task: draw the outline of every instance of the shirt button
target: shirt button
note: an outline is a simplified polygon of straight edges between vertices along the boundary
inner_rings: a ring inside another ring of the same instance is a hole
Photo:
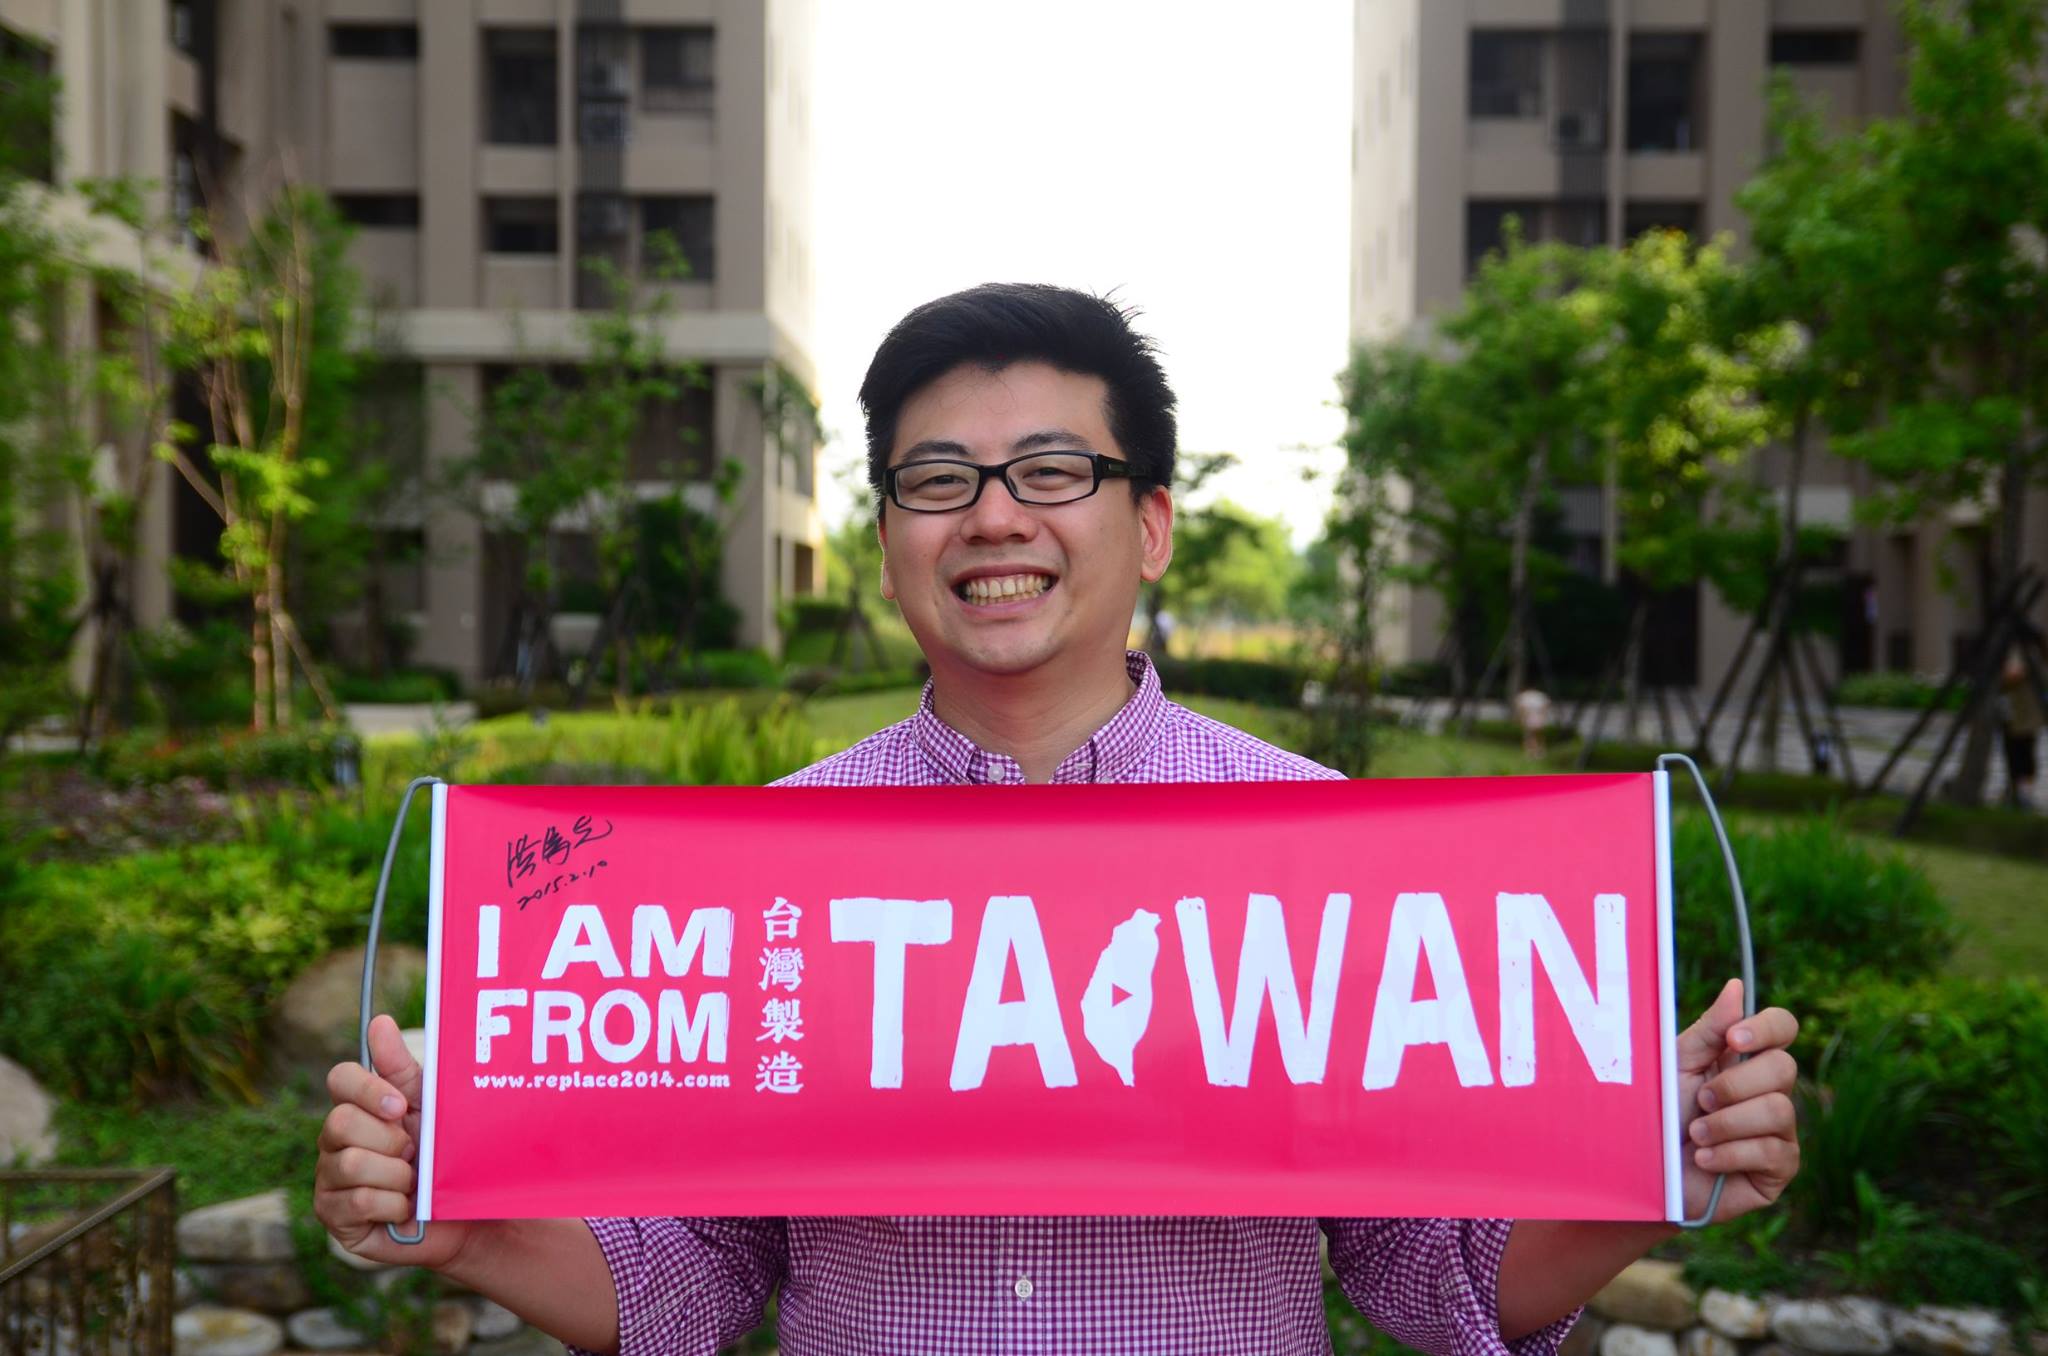
[[[1028,1277],[1021,1277],[1014,1283],[1013,1291],[1020,1300],[1027,1300],[1033,1295],[1034,1285]]]

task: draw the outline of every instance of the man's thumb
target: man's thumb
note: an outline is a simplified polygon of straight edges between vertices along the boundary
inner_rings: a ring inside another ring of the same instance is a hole
[[[369,1030],[370,1051],[377,1074],[394,1086],[412,1109],[419,1109],[422,1080],[422,1069],[408,1047],[394,1018],[386,1014],[379,1014],[372,1020]]]

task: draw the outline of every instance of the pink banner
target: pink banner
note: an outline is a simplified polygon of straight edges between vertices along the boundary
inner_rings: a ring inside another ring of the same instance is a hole
[[[435,787],[422,1219],[675,1214],[1099,1214],[1420,1215],[1643,1219],[1678,1217],[1666,784],[1660,774],[1210,785],[861,789]]]

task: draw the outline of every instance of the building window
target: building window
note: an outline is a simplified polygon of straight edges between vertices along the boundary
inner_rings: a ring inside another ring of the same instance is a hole
[[[1626,120],[1627,147],[1630,152],[1688,152],[1700,149],[1703,120],[1698,116],[1702,102],[1703,40],[1699,34],[1635,34],[1630,38]]]
[[[1468,202],[1466,212],[1466,277],[1473,276],[1486,255],[1502,247],[1509,217],[1519,219],[1522,239],[1528,243],[1555,242],[1585,247],[1606,244],[1605,203],[1598,199],[1577,199],[1560,201],[1488,200]]]
[[[714,88],[714,30],[708,27],[679,27],[671,28],[648,28],[640,30],[642,103],[650,111],[708,112],[712,109]]]
[[[485,29],[485,87],[487,135],[491,145],[553,145],[557,143],[557,43],[554,29]]]
[[[346,220],[359,228],[376,229],[416,229],[420,223],[420,200],[417,194],[336,194],[332,200],[337,211]]]
[[[710,479],[715,464],[713,391],[708,380],[696,379],[685,373],[670,374],[679,393],[674,400],[649,399],[642,409],[629,456],[629,476],[641,481],[698,481]]]
[[[0,27],[0,93],[18,116],[14,121],[0,128],[0,165],[43,183],[54,183],[55,160],[54,87],[49,83],[53,60],[49,50]]]
[[[190,0],[175,0],[168,6],[169,40],[172,46],[179,51],[191,56],[197,56],[196,18]]]
[[[645,240],[659,233],[666,234],[680,251],[692,280],[708,280],[715,277],[715,226],[714,198],[705,195],[649,197],[640,200],[643,239],[642,262],[651,260]]]
[[[1528,119],[1541,117],[1544,111],[1543,88],[1544,41],[1542,35],[1530,33],[1478,31],[1471,34],[1468,104],[1469,116],[1476,119]]]
[[[1655,230],[1678,231],[1697,240],[1700,232],[1700,206],[1691,202],[1630,202],[1624,206],[1623,234],[1629,241]]]
[[[341,59],[384,60],[416,60],[418,56],[418,28],[411,24],[337,24],[330,25],[329,36],[330,57]]]
[[[1860,57],[1860,34],[1854,30],[1790,30],[1772,33],[1770,44],[1769,62],[1775,66],[1856,66]]]
[[[484,201],[485,247],[488,253],[553,255],[559,252],[559,225],[556,200],[546,197],[491,197]]]

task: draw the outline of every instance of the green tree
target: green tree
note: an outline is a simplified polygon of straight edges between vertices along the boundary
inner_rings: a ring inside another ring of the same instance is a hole
[[[67,479],[65,458],[53,453],[51,437],[65,410],[61,393],[67,389],[64,298],[72,276],[58,241],[43,219],[41,185],[32,181],[46,168],[55,85],[23,59],[0,52],[0,171],[0,751],[22,727],[68,704],[65,661],[74,631],[79,589],[63,535],[55,530],[51,509],[62,500]]]
[[[2048,13],[2036,0],[1906,0],[1901,12],[1911,47],[1906,114],[1868,127],[1860,139],[1860,172],[1882,175],[1889,184],[1883,269],[1860,281],[1883,306],[1882,375],[1889,400],[1884,421],[1837,443],[1895,487],[1892,510],[1908,520],[1939,506],[1984,505],[1988,513],[1988,600],[2000,598],[2021,570],[2028,488],[2048,480],[2048,137],[2048,87],[2041,78]],[[1989,702],[1980,704],[1954,791],[1962,800],[1981,800],[1989,765],[1994,716]]]
[[[1767,433],[1770,413],[1755,400],[1753,365],[1725,339],[1727,301],[1743,276],[1717,243],[1697,248],[1680,232],[1647,233],[1623,248],[1593,255],[1593,287],[1605,314],[1609,340],[1598,369],[1607,472],[1616,520],[1615,564],[1630,600],[1627,636],[1617,659],[1633,721],[1648,616],[1653,596],[1716,574],[1732,529],[1741,525],[1739,485],[1731,474]]]
[[[661,286],[646,287],[605,260],[586,261],[610,295],[610,306],[583,319],[581,361],[574,369],[522,365],[487,392],[475,454],[455,467],[455,479],[489,529],[508,539],[517,555],[517,582],[506,640],[512,669],[523,692],[556,666],[551,622],[560,606],[564,573],[559,528],[577,518],[590,528],[601,620],[589,652],[571,667],[579,702],[607,650],[619,692],[630,689],[636,624],[651,601],[682,611],[673,646],[656,659],[664,670],[693,645],[696,615],[707,591],[715,591],[721,518],[736,497],[741,468],[730,459],[715,466],[710,481],[719,512],[707,518],[684,502],[684,480],[709,451],[680,442],[657,450],[654,467],[634,467],[633,454],[648,412],[708,380],[700,366],[677,362],[667,355],[661,327],[673,304]],[[649,280],[657,284],[683,275],[680,258],[658,241]],[[689,596],[652,599],[645,583],[651,568]],[[664,507],[653,506],[644,488],[649,478],[662,484]],[[665,540],[656,531],[664,523],[678,534]],[[492,489],[493,483],[510,486],[502,501]]]
[[[1432,394],[1437,415],[1450,425],[1452,446],[1471,452],[1460,479],[1465,487],[1495,485],[1513,496],[1508,516],[1508,620],[1502,648],[1510,694],[1526,686],[1532,642],[1537,516],[1561,480],[1584,477],[1592,454],[1585,434],[1598,426],[1604,397],[1602,363],[1612,342],[1594,254],[1559,244],[1527,244],[1511,220],[1505,248],[1485,258],[1458,308],[1445,318],[1440,329],[1456,357],[1441,369],[1445,388]]]
[[[1168,652],[1168,629],[1161,616],[1179,608],[1184,615],[1197,611],[1195,600],[1210,586],[1211,576],[1239,534],[1249,529],[1244,514],[1216,504],[1196,506],[1191,503],[1214,478],[1238,462],[1234,453],[1182,453],[1177,460],[1172,490],[1175,504],[1174,551],[1171,569],[1145,589],[1144,606],[1147,619],[1146,650],[1160,657]]]
[[[1224,617],[1249,622],[1278,620],[1286,616],[1290,591],[1302,568],[1283,519],[1258,515],[1224,498],[1202,512],[1206,532],[1222,536],[1222,547],[1211,556],[1195,585],[1189,589],[1181,606],[1205,621]],[[1180,547],[1177,533],[1176,566]]]
[[[196,375],[209,410],[209,430],[180,429],[160,450],[224,526],[220,546],[226,582],[251,604],[252,727],[260,730],[291,723],[293,666],[305,676],[331,719],[338,709],[290,611],[289,569],[292,528],[315,513],[330,466],[314,449],[322,438],[323,386],[345,385],[353,368],[345,331],[353,298],[344,293],[350,275],[342,262],[347,237],[332,206],[318,191],[287,186],[244,235],[232,240],[219,221],[205,223],[204,234],[220,252],[218,260],[172,294],[169,321],[173,361]]]

